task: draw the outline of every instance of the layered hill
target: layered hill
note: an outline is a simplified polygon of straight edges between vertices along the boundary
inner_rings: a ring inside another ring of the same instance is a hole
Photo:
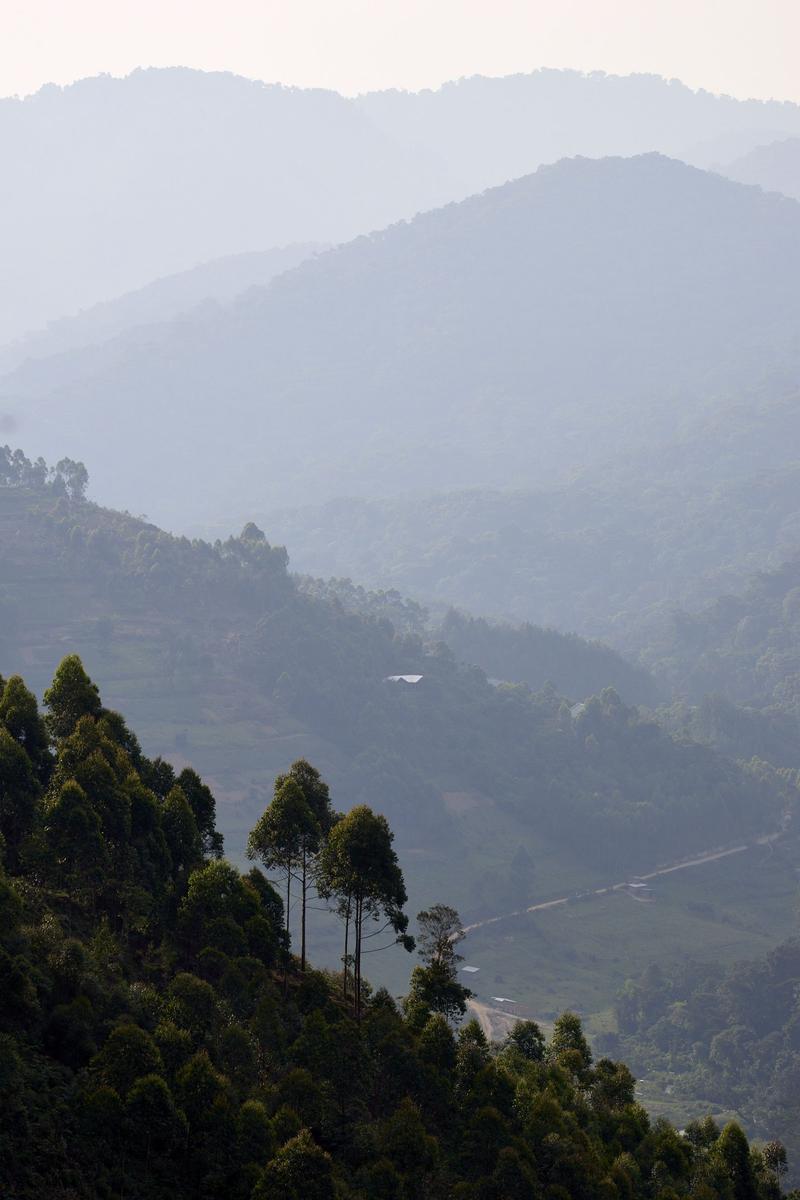
[[[100,76],[62,88],[50,85],[28,98],[0,100],[0,148],[9,181],[0,204],[5,285],[0,313],[0,342],[203,261],[292,242],[342,240],[461,194],[446,182],[444,170],[423,151],[393,142],[350,102],[334,92],[270,86],[232,75],[177,69],[138,70],[124,80]]]
[[[723,393],[704,409],[679,419],[675,436],[638,453],[614,455],[561,486],[501,491],[474,489],[432,496],[339,500],[262,515],[277,537],[293,546],[293,560],[302,570],[358,578],[374,587],[398,587],[439,607],[453,605],[514,621],[527,620],[601,638],[634,655],[647,649],[675,606],[695,612],[725,593],[743,589],[756,570],[780,566],[800,546],[800,406],[795,388],[776,371],[759,389]]]
[[[429,642],[443,641],[459,661],[477,666],[496,682],[524,683],[536,692],[550,686],[562,695],[584,698],[612,686],[628,704],[655,705],[660,691],[649,673],[605,644],[529,623],[515,623],[477,618],[451,607],[442,616],[437,610],[432,612],[394,589],[368,589],[344,577],[323,579],[300,575],[298,582],[303,593],[340,604],[348,611],[391,622],[397,632],[415,635]]]
[[[516,997],[547,1019],[569,1005],[595,1017],[593,1032],[607,1027],[603,1015],[630,970],[643,968],[658,943],[667,962],[694,953],[722,963],[763,952],[790,931],[795,879],[791,844],[765,877],[751,871],[759,837],[770,835],[796,803],[794,782],[763,763],[739,764],[677,730],[673,738],[607,687],[595,697],[490,682],[478,667],[460,664],[450,649],[415,630],[416,610],[396,598],[352,597],[342,585],[315,588],[288,573],[286,552],[270,545],[255,526],[215,544],[173,537],[144,521],[80,500],[81,472],[66,462],[55,475],[15,457],[11,472],[18,485],[0,487],[0,675],[20,672],[40,694],[65,654],[78,652],[109,705],[135,719],[147,756],[163,755],[179,773],[191,763],[215,793],[227,854],[240,861],[248,832],[269,799],[273,779],[300,756],[319,767],[343,808],[363,802],[385,813],[396,833],[413,912],[446,897],[468,922],[503,917],[470,935],[469,956],[483,968],[477,991],[489,1004],[494,993]],[[526,915],[520,909],[596,889],[698,853],[706,866],[668,875],[655,905],[640,905],[620,890]],[[564,690],[577,665],[620,681],[621,661],[572,639],[541,638],[549,678]],[[320,962],[336,963],[341,952],[336,930],[315,921],[312,951]],[[516,664],[535,679],[537,632],[512,632]],[[468,662],[508,650],[508,635],[485,636],[479,622]],[[687,906],[710,873],[718,907],[712,919]],[[406,985],[402,964],[387,960],[370,971],[397,992]],[[722,860],[725,871],[713,874],[716,846],[755,844]]]
[[[222,312],[193,318],[135,348],[103,347],[30,364],[2,381],[0,409],[26,442],[46,454],[94,459],[98,492],[112,501],[178,526],[188,521],[347,494],[395,494],[413,489],[551,485],[620,454],[674,440],[680,423],[718,392],[798,377],[797,319],[800,303],[794,283],[800,264],[800,205],[653,155],[627,160],[572,160],[319,256]]]
[[[748,774],[700,746],[675,743],[608,690],[575,711],[552,688],[536,694],[521,686],[492,686],[478,669],[460,665],[447,648],[394,632],[391,622],[345,610],[341,604],[302,593],[288,571],[285,551],[271,547],[255,527],[216,545],[173,538],[142,521],[48,491],[1,487],[2,511],[2,673],[20,669],[40,689],[64,645],[79,649],[114,704],[134,713],[153,752],[192,756],[226,801],[220,819],[233,844],[263,799],[264,780],[303,753],[319,764],[335,785],[355,800],[378,792],[403,844],[420,850],[423,875],[437,837],[449,828],[456,857],[478,851],[470,821],[496,828],[497,848],[526,836],[563,847],[558,853],[595,868],[657,858],[713,840],[724,812],[729,831],[762,830],[786,803],[781,785]],[[422,675],[419,684],[390,681],[395,675]]]
[[[376,126],[398,139],[420,145],[445,159],[474,190],[528,173],[538,165],[572,155],[631,155],[656,150],[708,168],[766,142],[799,130],[800,108],[792,103],[745,101],[690,89],[678,81],[642,74],[620,77],[599,71],[586,74],[568,70],[543,69],[502,78],[473,77],[447,83],[437,89],[411,93],[392,90],[359,96],[355,102]]]
[[[111,300],[92,306],[73,317],[65,317],[0,348],[0,372],[11,371],[27,360],[48,357],[129,335],[141,328],[169,322],[205,303],[226,304],[250,288],[264,286],[277,275],[325,248],[310,242],[258,252],[237,254],[201,264],[186,271],[158,279],[141,288]],[[148,336],[139,332],[132,336]]]
[[[797,105],[738,101],[701,92],[652,76],[619,77],[564,71],[542,71],[500,79],[472,78],[420,93],[383,92],[349,99],[330,91],[269,85],[231,75],[174,68],[139,70],[123,80],[102,76],[62,88],[50,85],[31,97],[0,100],[0,147],[7,183],[0,206],[0,252],[7,288],[0,312],[0,344],[49,322],[207,260],[294,241],[340,241],[534,170],[542,163],[575,154],[594,156],[662,151],[705,166],[728,161],[760,144],[800,133]]]
[[[796,136],[777,140],[756,147],[725,166],[724,173],[729,177],[743,183],[760,185],[764,190],[778,192],[800,200],[800,139]]]

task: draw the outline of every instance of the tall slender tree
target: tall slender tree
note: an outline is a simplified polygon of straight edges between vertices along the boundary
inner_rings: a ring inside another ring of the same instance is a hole
[[[353,809],[333,827],[320,856],[320,877],[322,892],[337,899],[339,912],[345,921],[347,939],[351,922],[354,936],[353,961],[354,1010],[358,1020],[362,1010],[362,961],[364,953],[372,953],[398,943],[411,952],[415,941],[407,934],[408,918],[402,911],[407,898],[402,872],[392,846],[393,836],[385,817],[375,814],[368,806],[362,805]],[[365,946],[366,942],[389,931],[395,935],[387,944],[373,947]],[[345,972],[347,969],[348,949],[346,940],[345,949]]]
[[[291,899],[291,881],[310,846],[318,843],[319,827],[298,783],[293,778],[285,778],[276,789],[272,800],[249,836],[247,854],[251,860],[260,859],[269,873],[278,870],[285,879],[286,897],[285,923],[288,948]],[[284,975],[284,988],[287,983],[286,969]]]
[[[318,854],[325,839],[338,818],[331,805],[329,788],[317,769],[303,758],[294,762],[287,774],[278,776],[275,782],[276,791],[287,781],[292,780],[299,786],[316,823],[316,830],[308,833],[303,837],[300,849],[300,861],[298,873],[301,892],[301,970],[305,972],[307,957],[306,949],[307,945],[306,931],[308,898],[309,891],[316,879]]]

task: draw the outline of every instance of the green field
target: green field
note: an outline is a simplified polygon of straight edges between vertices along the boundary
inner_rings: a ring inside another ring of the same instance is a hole
[[[776,848],[758,846],[741,854],[667,875],[653,881],[654,902],[645,904],[619,892],[498,923],[470,934],[461,948],[468,963],[481,968],[470,984],[482,1000],[498,993],[511,998],[533,1014],[548,1019],[567,1008],[582,1014],[591,1033],[614,1029],[613,1004],[615,994],[628,977],[637,977],[651,961],[663,966],[680,961],[731,962],[760,955],[796,929],[797,864],[800,860],[800,847],[792,840]]]

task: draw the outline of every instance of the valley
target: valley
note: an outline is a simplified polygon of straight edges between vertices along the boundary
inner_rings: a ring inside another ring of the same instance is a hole
[[[462,76],[429,88],[296,86],[236,70],[172,65],[165,55],[126,73],[101,73],[1,99],[0,292],[0,1197],[10,1200],[798,1200],[800,1156],[800,97],[747,99],[689,87],[666,75],[558,69]],[[335,3],[308,23],[325,66],[345,26],[356,57],[385,55]],[[276,22],[296,13],[265,5],[253,53]],[[214,33],[220,47],[238,30],[237,0]],[[737,22],[729,19],[712,52],[720,70]],[[481,6],[460,9],[453,54]],[[214,6],[199,6],[180,33],[185,42]],[[388,5],[359,7],[361,23],[385,21]]]

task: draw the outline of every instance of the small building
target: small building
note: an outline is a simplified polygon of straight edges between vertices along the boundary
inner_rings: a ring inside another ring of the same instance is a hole
[[[423,675],[419,674],[404,674],[400,675],[392,675],[384,678],[384,682],[402,683],[414,685],[419,683],[423,679]]]

